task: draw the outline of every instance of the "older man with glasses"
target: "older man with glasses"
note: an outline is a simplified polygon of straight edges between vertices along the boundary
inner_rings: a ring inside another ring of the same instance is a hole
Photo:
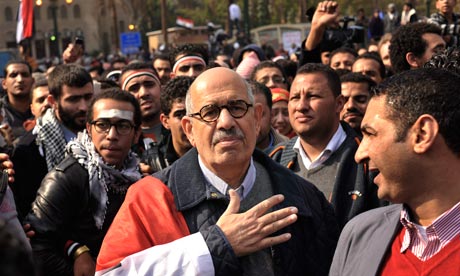
[[[229,69],[218,67],[206,71],[194,81],[186,96],[187,116],[182,117],[182,126],[188,138],[194,147],[167,169],[155,174],[162,181],[140,182],[132,186],[124,203],[104,241],[98,260],[101,269],[117,266],[106,275],[127,275],[136,271],[142,266],[142,274],[158,275],[273,275],[282,270],[287,275],[327,275],[338,234],[338,226],[331,207],[323,195],[311,184],[276,163],[266,155],[255,149],[257,133],[260,125],[262,106],[254,103],[254,96],[248,84],[235,72]],[[194,247],[179,243],[166,252],[167,245],[158,246],[157,238],[167,233],[158,225],[170,225],[155,208],[162,200],[156,197],[159,187],[164,187],[163,183],[167,185],[174,196],[175,208],[180,211],[191,235],[174,242],[182,242],[195,237]],[[190,270],[184,269],[184,261],[194,254],[198,255],[194,261],[187,262]],[[155,254],[155,250],[165,249],[161,256]],[[127,256],[145,249],[145,251]],[[123,248],[115,245],[124,244]]]

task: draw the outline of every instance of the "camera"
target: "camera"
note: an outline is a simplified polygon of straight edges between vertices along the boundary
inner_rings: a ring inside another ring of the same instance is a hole
[[[339,28],[335,29],[330,29],[326,30],[324,39],[324,43],[331,44],[335,46],[335,48],[344,47],[354,48],[354,44],[356,43],[360,44],[365,42],[365,29],[361,26],[354,25],[352,26],[348,26],[350,22],[354,22],[356,18],[348,16],[344,16],[340,21],[343,25]]]

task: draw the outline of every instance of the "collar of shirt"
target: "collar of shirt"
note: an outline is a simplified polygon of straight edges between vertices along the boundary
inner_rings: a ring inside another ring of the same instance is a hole
[[[78,136],[75,133],[70,130],[65,126],[62,124],[58,124],[60,125],[62,130],[64,134],[64,137],[67,143],[71,140],[76,138]]]
[[[198,160],[200,168],[203,173],[206,180],[220,192],[224,195],[228,194],[226,193],[229,186],[226,182],[219,177],[208,169],[203,163],[199,154],[198,156]],[[250,165],[245,177],[241,185],[243,188],[242,198],[243,200],[252,188],[254,184],[256,176],[256,170],[253,161],[252,156],[251,158]]]
[[[344,142],[346,138],[346,134],[342,126],[341,127],[340,123],[337,130],[329,142],[326,147],[319,155],[316,159],[312,161],[305,152],[301,145],[300,141],[300,137],[298,138],[293,147],[294,151],[295,151],[299,154],[304,165],[309,170],[317,167],[325,162],[340,146]]]
[[[433,256],[452,240],[460,234],[460,202],[434,220],[432,224],[426,227],[426,233],[421,233],[418,226],[411,221],[409,211],[406,206],[401,210],[400,221],[406,231],[405,232],[401,248],[401,253],[408,249],[421,260],[426,260]]]

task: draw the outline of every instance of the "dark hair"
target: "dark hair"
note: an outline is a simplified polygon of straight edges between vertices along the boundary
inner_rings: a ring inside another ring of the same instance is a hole
[[[32,89],[30,95],[30,99],[33,100],[34,92],[35,89],[39,87],[47,87],[48,85],[48,81],[45,77],[41,77],[36,79],[32,87]]]
[[[295,62],[291,60],[283,59],[279,59],[276,61],[276,65],[277,64],[281,67],[288,78],[290,77],[294,78],[298,69],[298,64]]]
[[[208,50],[203,46],[196,44],[183,44],[172,49],[171,54],[170,52],[169,58],[172,68],[176,62],[176,58],[181,55],[186,56],[190,56],[195,55],[200,56],[204,60],[207,65],[209,61],[208,58]]]
[[[326,77],[328,85],[335,97],[339,96],[341,93],[341,84],[340,79],[337,73],[330,67],[329,66],[317,63],[307,63],[299,68],[297,72],[297,75],[308,74],[319,73]]]
[[[421,115],[428,114],[434,117],[439,125],[439,131],[451,151],[458,155],[460,152],[460,123],[460,97],[458,97],[458,91],[454,88],[460,86],[460,76],[454,73],[444,69],[434,68],[422,68],[414,70],[408,70],[393,76],[383,82],[374,89],[372,94],[376,96],[386,96],[385,100],[390,120],[394,121],[396,125],[397,142],[404,141],[410,128]]]
[[[287,83],[287,80],[286,75],[282,67],[278,64],[277,63],[270,60],[266,60],[259,63],[259,64],[255,66],[251,74],[250,78],[251,80],[255,80],[256,75],[259,70],[266,68],[277,68],[280,72],[281,73],[283,78],[284,78],[284,83]]]
[[[144,69],[150,69],[154,75],[158,78],[159,78],[158,75],[152,64],[154,63],[138,62],[133,62],[128,64],[121,70],[121,74],[119,80],[121,81],[123,78],[123,76],[126,72],[135,70]]]
[[[443,68],[450,71],[455,73],[460,74],[460,48],[456,47],[451,47],[439,53],[434,54],[430,60],[423,66],[426,68]]]
[[[92,84],[92,79],[89,73],[82,67],[78,65],[72,64],[61,64],[63,65],[58,65],[52,70],[48,76],[48,85],[50,93],[57,101],[62,94],[62,89],[64,85],[71,87],[75,87],[80,88],[90,83]]]
[[[392,67],[394,72],[397,73],[407,70],[411,68],[406,59],[406,53],[412,52],[417,57],[421,57],[425,52],[427,47],[427,43],[422,37],[423,34],[430,33],[441,35],[441,29],[436,25],[428,23],[420,22],[418,23],[408,24],[400,27],[393,33],[389,48]]]
[[[349,82],[356,83],[366,83],[368,86],[368,91],[372,91],[370,90],[376,86],[375,80],[374,82],[370,77],[369,77],[360,73],[356,73],[350,72],[340,77],[341,83],[345,83]]]
[[[114,58],[110,63],[111,66],[109,67],[113,68],[113,65],[116,63],[123,63],[127,64],[127,63],[126,59],[125,59],[121,57],[116,57],[118,58]]]
[[[195,78],[186,76],[179,76],[169,80],[163,89],[160,98],[161,110],[165,115],[169,115],[171,109],[174,102],[180,100],[185,102],[185,98],[188,90]]]
[[[118,88],[110,88],[102,90],[102,91],[94,96],[90,103],[87,114],[87,123],[92,122],[93,118],[93,112],[94,112],[93,108],[96,102],[103,99],[111,99],[117,101],[130,103],[134,108],[134,116],[133,120],[136,128],[140,128],[142,116],[139,103],[135,97],[128,92],[121,89],[117,87]]]
[[[165,60],[169,62],[170,62],[169,56],[167,54],[159,53],[160,54],[155,54],[152,59],[152,64],[157,60]]]
[[[362,59],[369,59],[373,60],[377,62],[379,66],[379,72],[382,79],[384,79],[386,76],[385,72],[386,70],[385,66],[381,58],[378,53],[374,52],[367,52],[357,57],[355,61]]]
[[[347,47],[341,47],[334,50],[330,53],[330,60],[332,60],[332,57],[337,54],[342,53],[347,53],[352,55],[356,58],[358,55],[358,53],[354,49]]]
[[[258,94],[260,94],[264,96],[266,100],[268,106],[271,111],[273,103],[272,100],[272,95],[271,91],[268,87],[263,84],[260,83],[253,80],[249,80],[248,82],[253,92],[254,96]]]
[[[8,67],[13,64],[22,64],[26,65],[29,71],[30,75],[32,75],[32,69],[29,63],[23,60],[13,60],[15,59],[8,61],[6,65],[5,65],[3,69],[4,77],[5,78],[6,78],[8,73],[7,70]]]

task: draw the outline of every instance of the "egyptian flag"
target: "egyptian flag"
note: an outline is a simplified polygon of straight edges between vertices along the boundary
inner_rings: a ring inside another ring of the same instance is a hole
[[[17,20],[17,30],[16,39],[18,44],[23,40],[27,38],[32,37],[33,31],[33,0],[18,0],[20,1]]]
[[[176,24],[179,26],[190,29],[194,27],[194,21],[190,19],[184,18],[180,16],[177,16],[176,20]]]

